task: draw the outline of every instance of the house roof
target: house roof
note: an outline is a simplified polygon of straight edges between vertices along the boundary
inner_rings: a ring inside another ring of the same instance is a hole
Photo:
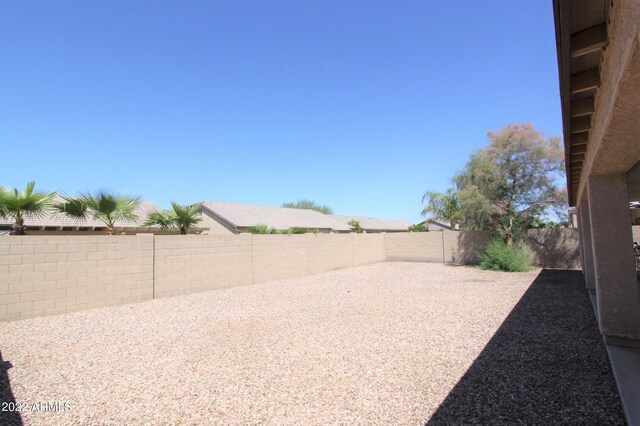
[[[52,211],[41,217],[25,217],[25,226],[30,227],[99,227],[104,228],[106,225],[102,222],[91,217],[86,220],[79,221],[75,219],[66,216],[58,212]],[[149,213],[155,210],[162,210],[154,203],[143,200],[135,210],[135,212],[138,216],[138,220],[130,222],[123,220],[119,220],[115,222],[117,228],[138,228],[143,227],[143,222],[145,222]],[[10,218],[0,218],[0,225],[13,225],[14,221]],[[64,200],[57,195],[54,199],[55,202],[63,202]]]
[[[237,228],[254,226],[260,224],[264,224],[278,230],[283,230],[291,228],[322,229],[328,229],[336,231],[350,231],[351,227],[329,216],[313,210],[288,208],[242,204],[206,201],[202,203],[204,208],[228,223]]]
[[[431,224],[444,228],[451,230],[451,226],[450,222],[446,221],[442,221],[433,219],[427,219],[417,224],[422,225],[427,224],[427,225]],[[458,230],[459,226],[460,225],[456,225],[456,230]]]
[[[407,231],[409,227],[413,224],[407,221],[393,220],[385,220],[367,217],[336,215],[332,215],[331,217],[347,225],[351,221],[357,221],[364,230],[379,231]]]
[[[447,221],[440,221],[432,219],[428,219],[426,222],[429,224],[431,224],[444,228],[448,229],[452,229],[451,223]]]

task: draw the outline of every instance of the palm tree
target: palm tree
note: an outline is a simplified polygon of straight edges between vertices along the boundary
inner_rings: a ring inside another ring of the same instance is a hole
[[[107,231],[109,235],[113,235],[116,221],[121,220],[130,221],[134,221],[139,217],[135,214],[135,210],[141,202],[141,198],[123,194],[119,194],[109,190],[99,190],[95,192],[86,191],[82,193],[77,197],[63,197],[64,202],[55,204],[55,208],[63,214],[72,218],[79,220],[85,220],[91,217],[104,223],[107,227]]]
[[[34,217],[41,217],[48,213],[52,207],[53,199],[56,194],[55,192],[49,193],[45,191],[34,191],[35,183],[36,182],[32,181],[27,184],[24,192],[20,192],[17,188],[9,189],[0,187],[0,217],[5,218],[13,218],[15,221],[11,234],[16,235],[26,235],[24,223],[25,218]]]
[[[439,193],[430,191],[425,193],[422,198],[423,203],[427,201],[426,207],[422,210],[421,214],[424,216],[429,215],[436,220],[443,220],[449,222],[452,230],[455,230],[456,225],[461,223],[461,204],[457,192],[452,189],[448,189],[446,193]]]
[[[172,210],[156,211],[150,212],[147,219],[144,223],[145,226],[157,226],[164,230],[175,228],[179,229],[181,235],[185,235],[194,230],[197,224],[201,219],[197,215],[201,208],[201,204],[200,203],[188,206],[184,206],[172,201]]]

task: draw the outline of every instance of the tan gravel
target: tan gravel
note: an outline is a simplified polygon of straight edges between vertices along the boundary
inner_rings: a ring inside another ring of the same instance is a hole
[[[485,346],[540,271],[516,274],[482,271],[477,268],[418,263],[380,263],[369,266],[149,302],[0,324],[0,347],[4,362],[13,365],[8,371],[12,391],[18,403],[53,401],[69,403],[69,411],[21,413],[26,424],[292,424],[296,423],[317,424],[421,424],[428,420]]]

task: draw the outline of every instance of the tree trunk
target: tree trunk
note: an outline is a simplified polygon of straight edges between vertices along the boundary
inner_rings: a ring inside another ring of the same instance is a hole
[[[24,219],[20,216],[16,219],[16,223],[14,225],[13,235],[26,235],[24,224]]]
[[[187,229],[182,227],[180,229],[180,234],[183,235],[187,235]]]
[[[513,246],[514,241],[513,234],[513,218],[510,218],[509,221],[509,226],[507,229],[507,244],[509,247]]]
[[[108,235],[113,235],[114,233],[114,229],[113,225],[108,225],[107,228]]]

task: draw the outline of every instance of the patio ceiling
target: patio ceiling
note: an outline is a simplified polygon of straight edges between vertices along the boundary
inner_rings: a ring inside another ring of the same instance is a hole
[[[608,24],[610,0],[585,1],[581,0],[554,0],[554,8],[562,108],[568,196],[570,206],[576,205],[585,162],[585,158],[590,141],[593,115],[596,109],[598,92],[601,82],[601,73],[605,49],[608,44]]]

